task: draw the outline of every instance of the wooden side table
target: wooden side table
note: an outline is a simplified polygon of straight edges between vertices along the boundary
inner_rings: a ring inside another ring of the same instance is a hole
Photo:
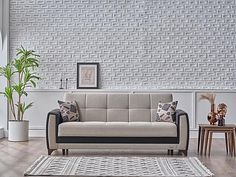
[[[235,130],[223,129],[225,130],[215,130],[213,131],[208,129],[206,132],[208,131],[209,135],[206,136],[209,136],[209,140],[205,139],[210,142],[205,143],[205,154],[206,156],[207,146],[208,144],[208,154],[210,157],[211,147],[212,139],[212,135],[214,132],[225,133],[226,149],[227,155],[229,150],[229,153],[230,151],[231,156],[235,155]]]
[[[225,135],[226,150],[227,154],[230,152],[231,156],[235,155],[235,137],[236,125],[234,124],[226,124],[225,126],[221,126],[206,124],[199,124],[198,141],[198,154],[199,152],[201,156],[202,155],[204,150],[204,155],[206,155],[207,153],[207,149],[208,147],[208,155],[210,155],[212,139],[212,134],[217,132],[218,133],[224,133]]]

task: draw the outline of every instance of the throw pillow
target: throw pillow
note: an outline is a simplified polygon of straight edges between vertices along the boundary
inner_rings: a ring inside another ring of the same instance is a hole
[[[157,114],[157,121],[169,122],[173,122],[173,117],[175,113],[178,101],[173,101],[175,102],[163,103],[158,103]]]
[[[63,122],[78,121],[79,121],[79,111],[78,106],[76,102],[76,101],[69,102],[65,102],[61,101],[58,100],[59,106],[60,106],[60,110],[63,121]]]

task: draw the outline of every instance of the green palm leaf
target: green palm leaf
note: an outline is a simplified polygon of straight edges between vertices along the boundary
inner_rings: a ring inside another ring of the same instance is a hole
[[[13,115],[17,120],[22,120],[25,112],[27,110],[33,105],[32,103],[26,104],[26,103],[22,101],[22,96],[28,96],[28,93],[24,90],[28,87],[36,87],[36,81],[40,79],[41,79],[33,70],[39,66],[39,61],[38,59],[40,56],[36,54],[34,50],[27,50],[22,46],[16,50],[16,55],[17,57],[4,67],[0,67],[0,76],[2,76],[6,78],[8,82],[8,86],[5,88],[4,92],[0,92],[0,94],[4,94],[7,99],[10,105],[10,108]],[[15,96],[13,96],[15,93],[18,97],[17,102],[14,101]]]

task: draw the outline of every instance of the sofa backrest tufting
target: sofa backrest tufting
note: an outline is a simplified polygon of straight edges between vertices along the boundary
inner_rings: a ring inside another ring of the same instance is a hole
[[[74,100],[78,103],[79,107],[80,115],[80,121],[92,121],[113,122],[111,121],[120,122],[130,122],[141,121],[148,122],[156,120],[156,114],[157,106],[159,102],[172,102],[172,94],[154,93],[149,93],[151,94],[145,93],[65,93],[65,101],[74,101]]]

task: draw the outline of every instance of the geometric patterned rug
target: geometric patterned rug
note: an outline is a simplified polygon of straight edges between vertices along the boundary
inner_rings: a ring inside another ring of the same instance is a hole
[[[41,156],[25,171],[24,176],[74,176],[97,177],[104,176],[127,177],[131,176],[148,177],[171,177],[173,176],[182,177],[186,176],[191,177],[204,177],[213,176],[213,173],[209,170],[200,162],[198,158],[194,157],[153,157],[121,156],[123,157],[115,156],[78,156],[80,157]]]

